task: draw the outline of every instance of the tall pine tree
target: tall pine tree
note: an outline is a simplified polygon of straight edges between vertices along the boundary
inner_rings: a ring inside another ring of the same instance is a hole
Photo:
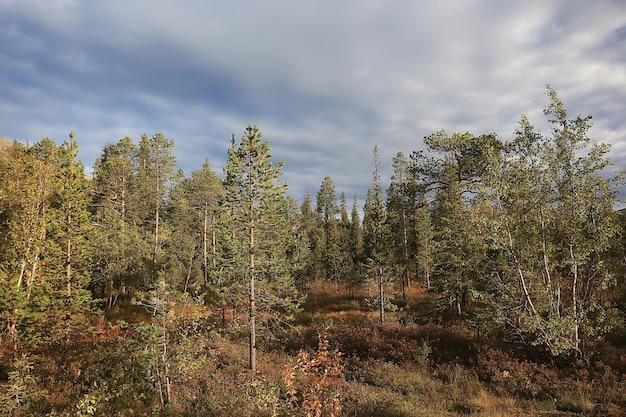
[[[231,214],[231,229],[234,237],[232,244],[236,248],[231,252],[236,258],[231,266],[246,285],[248,292],[248,322],[250,330],[249,359],[249,368],[256,371],[256,342],[259,319],[267,323],[283,321],[283,312],[290,312],[298,307],[297,293],[287,263],[287,254],[290,231],[286,200],[284,196],[286,184],[281,182],[283,162],[272,163],[269,142],[262,140],[262,135],[257,125],[248,125],[238,146],[233,139],[228,155],[228,160],[225,169],[225,203]]]

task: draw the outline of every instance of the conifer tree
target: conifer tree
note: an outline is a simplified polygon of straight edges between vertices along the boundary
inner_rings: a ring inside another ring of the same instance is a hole
[[[501,144],[494,135],[485,135],[475,136],[469,133],[462,134],[458,133],[448,136],[443,130],[423,139],[429,152],[414,152],[412,156],[416,175],[423,181],[423,185],[432,198],[433,240],[438,243],[428,250],[432,253],[433,271],[432,276],[438,293],[456,317],[461,317],[470,301],[471,295],[477,289],[476,282],[481,279],[479,273],[483,259],[481,249],[483,245],[483,239],[471,199],[483,191],[493,155],[500,152]]]
[[[47,267],[50,273],[62,277],[56,285],[56,291],[60,300],[60,305],[50,321],[54,324],[50,331],[58,333],[61,340],[68,341],[74,336],[80,335],[88,321],[86,315],[92,311],[91,293],[87,289],[90,277],[90,251],[89,238],[92,229],[90,214],[88,210],[89,198],[88,200],[89,186],[84,171],[84,165],[78,159],[78,146],[75,140],[75,135],[72,131],[69,136],[70,140],[63,143],[56,154],[55,196],[51,208],[48,238]]]
[[[426,199],[424,188],[422,185],[418,185],[419,189],[417,197],[415,217],[415,251],[416,273],[422,277],[426,290],[431,290],[431,278],[433,263],[433,250],[434,244],[433,239],[434,235],[431,208]]]
[[[122,222],[129,224],[138,224],[138,207],[139,200],[137,180],[138,169],[137,162],[137,149],[131,138],[125,137],[114,144],[109,143],[105,146],[100,157],[96,160],[94,165],[92,193],[93,197],[93,211],[97,221],[101,217],[105,217],[109,211],[115,212]]]
[[[358,200],[356,195],[354,195],[352,208],[350,218],[349,243],[349,253],[351,258],[353,267],[352,270],[352,275],[349,283],[354,286],[361,284],[361,273],[362,265],[365,263],[364,254],[363,228],[361,223],[358,205]]]
[[[174,168],[176,159],[173,153],[174,141],[165,137],[162,133],[155,133],[150,139],[145,133],[141,138],[137,155],[138,159],[138,189],[142,205],[140,214],[144,229],[151,232],[153,243],[153,248],[151,261],[153,269],[151,279],[155,279],[156,273],[161,267],[160,250],[165,240],[164,236],[162,215],[166,202],[166,197],[174,179]]]
[[[353,251],[351,243],[352,224],[348,212],[347,202],[345,194],[342,191],[340,198],[340,217],[338,225],[338,241],[339,251],[338,255],[340,279],[344,283],[350,283],[351,278],[354,276],[356,270],[355,267],[354,258],[352,254]]]
[[[302,285],[306,280],[305,274],[309,274],[308,265],[310,257],[310,246],[307,233],[305,228],[301,209],[296,198],[289,196],[287,199],[287,214],[290,230],[287,252],[289,270],[296,286],[300,285],[299,290],[304,292],[304,286]]]
[[[270,160],[271,155],[268,141],[263,141],[261,133],[256,125],[248,125],[238,147],[233,139],[228,155],[228,159],[225,169],[225,204],[232,216],[231,229],[234,237],[232,244],[235,250],[231,252],[236,259],[231,266],[242,281],[247,283],[248,297],[248,322],[250,330],[249,368],[256,371],[256,340],[258,319],[262,319],[266,322],[278,322],[282,319],[278,309],[288,312],[298,308],[298,300],[293,283],[293,277],[289,275],[287,252],[290,229],[286,211],[287,207],[284,193],[287,185],[280,180],[283,163],[275,163]]]
[[[335,187],[331,178],[327,176],[323,180],[317,195],[316,211],[321,222],[321,227],[323,234],[322,264],[324,269],[324,278],[331,279],[336,283],[340,275],[340,255],[338,222],[336,217],[339,212]]]
[[[224,192],[222,181],[210,167],[208,161],[205,161],[201,170],[192,172],[191,181],[192,181],[191,207],[196,210],[201,221],[202,227],[202,266],[205,286],[209,281],[209,273],[216,268],[218,228],[217,221],[219,206],[219,202],[223,197]]]
[[[322,265],[323,254],[323,235],[320,227],[319,214],[312,207],[312,200],[311,195],[307,192],[304,196],[300,209],[301,217],[300,215],[302,234],[304,235],[308,245],[308,257],[305,263],[302,279],[302,288],[306,288],[311,280],[317,280],[322,276],[324,269]]]
[[[88,238],[90,222],[87,206],[87,184],[82,163],[77,160],[78,149],[72,133],[69,141],[59,147],[51,140],[46,138],[31,147],[16,145],[11,150],[12,155],[5,168],[2,194],[6,196],[0,209],[5,220],[4,244],[8,249],[2,257],[0,269],[4,271],[0,301],[6,326],[14,353],[20,348],[57,342],[68,342],[83,334],[88,321],[86,315],[93,311],[90,293],[86,289],[89,277]]]
[[[389,188],[387,192],[387,207],[388,221],[391,232],[391,242],[395,264],[399,272],[403,297],[406,298],[405,291],[410,285],[411,279],[416,273],[415,255],[417,248],[417,240],[419,235],[416,226],[416,217],[418,209],[418,185],[408,158],[401,151],[393,158],[392,165],[394,170]]]
[[[95,162],[91,189],[92,199],[92,212],[95,227],[92,236],[94,251],[92,256],[95,267],[92,276],[92,287],[104,289],[108,307],[115,305],[120,297],[126,294],[128,284],[141,288],[147,274],[144,259],[151,259],[151,244],[142,232],[140,216],[143,196],[139,193],[137,148],[130,137],[124,137],[116,143],[105,146],[101,155]]]
[[[186,293],[190,284],[197,289],[214,283],[217,268],[218,256],[218,243],[219,227],[217,223],[218,219],[219,202],[223,197],[223,188],[222,181],[210,167],[209,162],[205,161],[201,169],[193,172],[190,178],[185,178],[183,173],[179,172],[177,181],[168,198],[167,215],[171,230],[171,238],[168,246],[173,263],[178,266],[176,274],[182,278],[181,290]]]
[[[363,223],[364,249],[365,255],[367,259],[368,268],[374,276],[375,281],[378,289],[378,296],[376,302],[379,312],[379,320],[381,325],[385,323],[385,315],[387,307],[392,305],[390,303],[390,298],[387,292],[387,285],[391,278],[388,269],[388,261],[390,233],[387,221],[387,216],[386,211],[380,178],[379,151],[376,145],[373,150],[373,161],[374,165],[373,178],[373,191],[368,190]]]
[[[0,186],[2,198],[0,210],[3,221],[2,246],[4,250],[0,253],[1,261],[0,268],[2,281],[0,287],[0,308],[11,348],[15,356],[19,348],[42,342],[46,335],[42,333],[44,319],[42,310],[32,308],[33,302],[41,292],[39,286],[44,283],[42,268],[42,258],[46,243],[50,206],[52,202],[54,190],[54,172],[53,165],[46,157],[53,158],[57,149],[54,142],[46,138],[30,148],[16,142],[9,149],[2,165]]]

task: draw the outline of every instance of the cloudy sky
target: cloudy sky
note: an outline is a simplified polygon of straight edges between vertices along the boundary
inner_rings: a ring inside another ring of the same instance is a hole
[[[178,164],[187,173],[200,168],[205,157],[220,175],[233,132],[239,140],[247,123],[257,123],[271,146],[274,158],[286,162],[283,179],[289,183],[289,194],[301,198],[309,190],[314,197],[324,176],[331,176],[339,192],[362,199],[372,179],[372,148],[379,145],[384,184],[388,184],[393,154],[421,149],[423,137],[443,128],[448,132],[496,133],[503,139],[510,138],[523,113],[537,126],[545,126],[542,110],[547,106],[546,83],[556,89],[571,115],[594,115],[593,139],[612,144],[612,157],[621,169],[626,168],[626,2],[622,0],[437,0],[236,0],[230,1],[190,0],[0,0],[0,136],[32,143],[48,136],[60,143],[75,130],[84,163],[89,169],[105,145],[128,135],[138,141],[142,133],[162,132],[174,141]]]

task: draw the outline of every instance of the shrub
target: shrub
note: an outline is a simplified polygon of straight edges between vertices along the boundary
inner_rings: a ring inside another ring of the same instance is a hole
[[[476,358],[475,370],[480,380],[491,383],[502,395],[510,395],[526,399],[543,400],[555,398],[560,390],[565,389],[570,382],[563,383],[556,371],[545,366],[526,361],[519,361],[503,351],[494,349],[484,349]]]
[[[13,368],[8,374],[9,380],[8,384],[0,389],[0,415],[15,416],[26,415],[30,415],[33,411],[34,406],[42,399],[42,393],[38,385],[39,380],[34,374],[34,366],[30,359],[25,355],[15,361]]]
[[[341,362],[341,353],[337,350],[330,350],[327,335],[321,334],[317,351],[312,354],[303,351],[298,356],[296,363],[287,374],[285,378],[288,397],[292,405],[308,417],[336,417],[340,415],[342,407],[342,390],[345,386],[345,382]]]

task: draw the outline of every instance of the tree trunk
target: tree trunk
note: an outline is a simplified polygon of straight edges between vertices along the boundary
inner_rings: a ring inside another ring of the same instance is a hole
[[[66,253],[66,294],[69,298],[70,297],[72,292],[71,283],[72,271],[71,264],[72,266],[71,249],[71,239],[67,238]]]
[[[574,323],[574,344],[573,348],[575,352],[574,353],[579,356],[582,356],[582,353],[580,349],[580,328],[578,308],[578,264],[574,252],[573,246],[571,243],[569,246],[570,251],[570,255],[572,262],[572,273],[573,277],[572,290],[572,300]]]
[[[253,372],[256,371],[256,333],[255,316],[256,312],[255,287],[255,282],[254,275],[252,275],[250,281],[250,310],[249,314],[250,328],[250,335],[249,358],[249,367]]]
[[[385,320],[385,299],[384,286],[382,266],[377,269],[378,280],[379,292],[379,314],[380,324],[384,326]]]
[[[250,307],[249,311],[250,333],[249,360],[250,359],[249,367],[254,373],[256,370],[256,321],[255,323],[256,309],[255,280],[255,227],[254,204],[254,200],[252,196],[253,178],[252,163],[249,164],[249,193],[250,197],[249,206],[249,222],[250,226],[249,245],[250,252],[249,256],[250,268],[250,297],[249,301]],[[250,143],[253,145],[252,138]],[[253,146],[250,147],[254,150]]]
[[[203,243],[203,266],[204,282],[206,286],[208,283],[208,253],[207,246],[208,248],[207,229],[207,223],[208,219],[206,205],[203,209],[203,233],[202,237]]]

